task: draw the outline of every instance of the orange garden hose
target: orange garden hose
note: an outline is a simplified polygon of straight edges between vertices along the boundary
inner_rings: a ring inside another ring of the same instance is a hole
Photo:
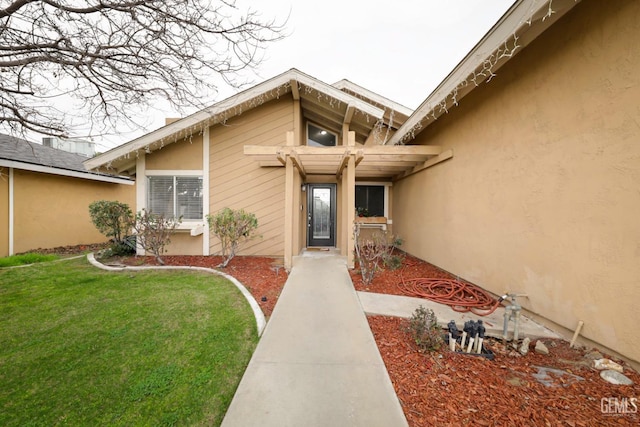
[[[461,312],[471,312],[479,316],[489,315],[495,311],[500,305],[502,298],[498,300],[494,299],[491,295],[477,286],[451,279],[433,278],[426,278],[406,279],[402,278],[401,282],[398,286],[405,295],[422,297],[441,304],[449,305],[454,311]]]

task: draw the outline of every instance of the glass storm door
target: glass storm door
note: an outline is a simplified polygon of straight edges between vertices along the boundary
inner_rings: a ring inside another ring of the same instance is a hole
[[[335,247],[336,192],[336,188],[335,184],[310,184],[308,187],[308,212],[307,243],[309,247]]]

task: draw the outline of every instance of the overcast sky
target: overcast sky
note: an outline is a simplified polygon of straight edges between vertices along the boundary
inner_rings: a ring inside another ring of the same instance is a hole
[[[249,7],[261,12],[264,18],[272,17],[282,22],[288,15],[287,30],[290,36],[268,48],[264,61],[253,78],[256,84],[294,67],[329,84],[345,78],[372,91],[413,109],[419,106],[422,102],[511,6],[514,0],[327,0],[316,2],[301,0],[237,0],[237,6],[245,9]],[[97,147],[100,151],[125,142],[144,133],[139,131],[121,138],[111,137]],[[149,131],[164,125],[164,115],[158,113],[149,126]],[[221,91],[218,101],[234,94],[227,89]]]

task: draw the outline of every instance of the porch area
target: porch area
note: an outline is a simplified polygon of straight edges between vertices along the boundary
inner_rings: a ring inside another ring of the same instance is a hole
[[[287,132],[285,145],[272,146],[244,145],[244,154],[266,168],[285,167],[284,260],[285,268],[291,269],[294,257],[306,248],[323,247],[337,250],[346,258],[347,266],[352,269],[354,262],[354,225],[359,222],[364,227],[380,228],[385,230],[394,223],[387,190],[386,194],[384,214],[371,217],[358,217],[356,210],[356,185],[363,183],[390,187],[397,181],[453,157],[453,152],[438,146],[417,145],[413,146],[397,145],[393,146],[357,144],[355,132],[345,129],[342,138],[345,144],[334,146],[316,146],[302,145],[294,132]],[[329,187],[327,197],[319,202],[332,206],[327,216],[327,226],[325,234],[330,237],[325,244],[314,238],[313,230],[314,218],[314,196],[308,193],[313,187]]]

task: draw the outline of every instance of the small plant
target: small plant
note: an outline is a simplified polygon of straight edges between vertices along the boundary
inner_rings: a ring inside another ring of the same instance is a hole
[[[438,350],[444,342],[437,322],[437,318],[432,309],[427,309],[420,305],[414,312],[412,316],[408,321],[406,328],[406,332],[408,332],[420,350],[424,352]]]
[[[207,219],[211,232],[221,241],[223,262],[218,266],[222,268],[226,267],[236,254],[241,242],[251,239],[254,235],[254,233],[258,226],[258,222],[256,216],[252,213],[245,212],[243,209],[235,210],[229,208],[225,208],[214,215],[207,215]]]
[[[397,256],[391,256],[394,248],[402,244],[402,240],[384,231],[373,232],[369,238],[360,235],[360,226],[356,224],[354,238],[355,254],[358,262],[364,286],[368,286],[372,282],[375,275],[383,266],[389,264],[394,265],[398,264],[398,268],[402,263],[402,259]]]
[[[165,218],[164,215],[156,214],[142,209],[136,216],[136,221],[134,227],[137,243],[146,251],[154,255],[159,264],[164,265],[161,255],[165,252],[165,247],[170,243],[170,239],[178,225],[182,222],[181,218]]]
[[[135,221],[134,217],[131,210],[127,204],[116,201],[99,200],[94,202],[89,205],[89,212],[93,223],[100,232],[111,239],[111,245],[109,249],[110,255],[126,255],[134,252],[136,246],[131,244],[131,238],[130,233]]]
[[[383,260],[383,263],[385,268],[393,271],[401,268],[404,260],[404,256],[400,255],[396,255],[392,253],[388,254]],[[396,246],[398,245],[393,245]]]

